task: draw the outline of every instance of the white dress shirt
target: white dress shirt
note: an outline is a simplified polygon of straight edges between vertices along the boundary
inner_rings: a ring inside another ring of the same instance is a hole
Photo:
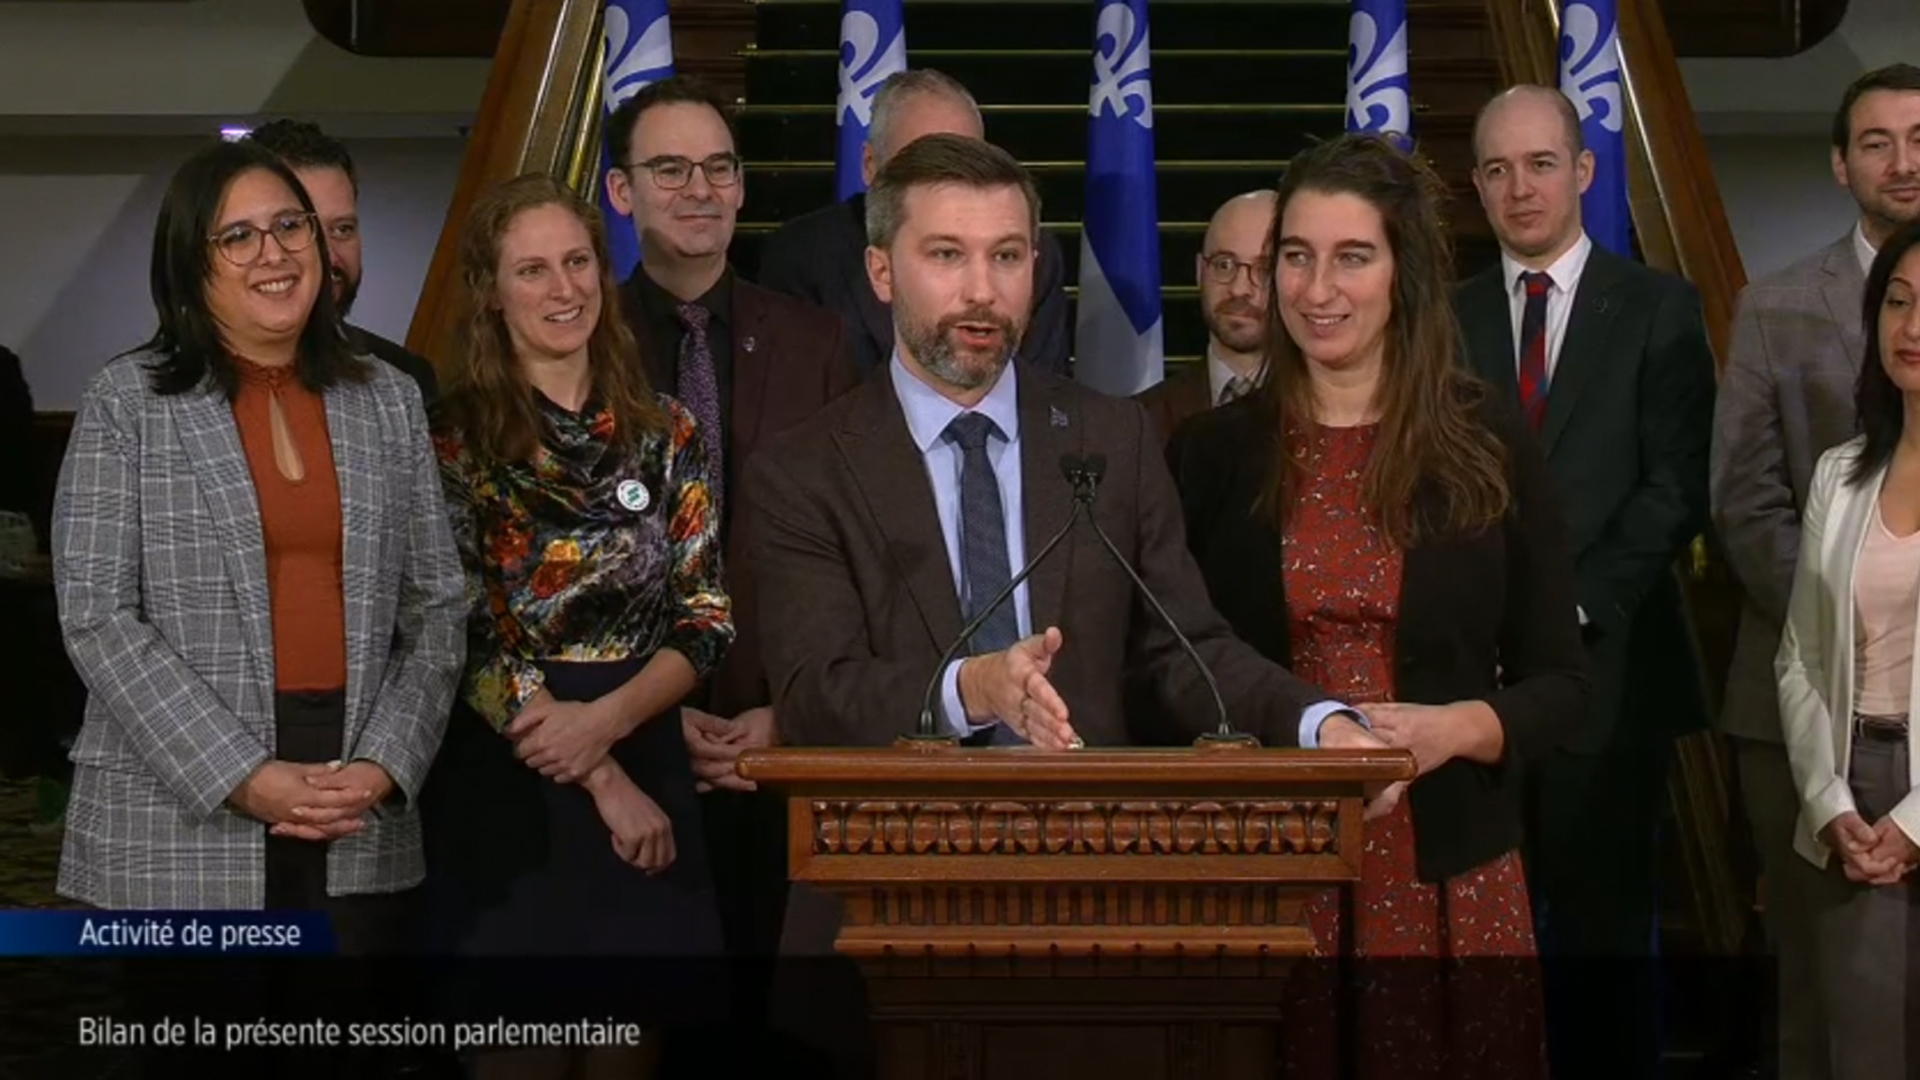
[[[1546,320],[1547,352],[1545,363],[1549,392],[1570,319],[1572,304],[1592,248],[1592,241],[1583,231],[1573,246],[1545,270],[1552,282],[1548,292]],[[1521,275],[1530,270],[1502,251],[1501,262],[1509,299],[1515,355],[1513,360],[1518,374],[1524,344],[1521,338],[1527,292]],[[1576,612],[1583,627],[1590,621],[1581,606]]]
[[[1855,252],[1859,260],[1863,275],[1869,275],[1874,261],[1877,256],[1877,248],[1869,241],[1864,232],[1864,222],[1856,223],[1853,235]]]
[[[1583,231],[1574,245],[1545,270],[1553,281],[1547,299],[1546,331],[1547,335],[1546,374],[1550,385],[1565,336],[1573,301],[1592,248],[1591,239]],[[1530,270],[1503,251],[1501,258],[1503,277],[1509,298],[1515,354],[1514,361],[1516,374],[1520,363],[1522,323],[1526,304],[1526,291],[1520,275]]]

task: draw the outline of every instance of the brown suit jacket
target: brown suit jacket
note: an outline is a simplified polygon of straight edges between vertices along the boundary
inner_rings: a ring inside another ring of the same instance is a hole
[[[749,462],[741,508],[754,519],[752,556],[761,580],[762,641],[784,741],[798,745],[881,746],[915,729],[926,687],[941,654],[962,630],[961,610],[926,468],[910,434],[888,370],[863,383]],[[1028,552],[1035,553],[1068,521],[1072,498],[1060,466],[1063,454],[1103,454],[1106,464],[1093,515],[1210,665],[1234,723],[1272,745],[1297,745],[1300,714],[1326,697],[1235,638],[1213,606],[1185,541],[1181,507],[1157,437],[1138,403],[1106,396],[1024,365],[1012,366],[1018,385],[1023,503]],[[1065,643],[1049,677],[1068,703],[1075,730],[1092,746],[1132,742],[1123,711],[1123,679],[1130,670],[1149,672],[1177,729],[1188,739],[1215,726],[1212,698],[1194,667],[1084,521],[1029,578],[1032,625],[1060,627]]]
[[[1188,364],[1135,396],[1154,422],[1164,444],[1185,420],[1208,409],[1212,405],[1207,363],[1204,358],[1197,363]]]
[[[813,305],[764,289],[736,275],[732,287],[732,353],[734,391],[727,435],[728,491],[737,491],[738,478],[756,450],[774,436],[803,421],[857,383],[845,329],[837,316]],[[710,682],[705,708],[727,718],[772,701],[761,657],[756,581],[743,514],[732,513],[723,540],[726,582],[733,604],[737,638]],[[643,364],[654,388],[674,387],[676,358],[642,348]],[[625,315],[641,341],[648,340],[635,289],[623,288],[620,294]]]

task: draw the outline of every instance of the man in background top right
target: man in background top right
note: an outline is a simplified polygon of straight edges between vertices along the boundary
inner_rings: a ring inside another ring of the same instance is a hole
[[[1646,1075],[1657,1057],[1652,955],[1656,936],[1658,829],[1674,735],[1708,726],[1703,673],[1684,608],[1676,563],[1708,524],[1708,459],[1716,371],[1697,293],[1688,282],[1598,245],[1584,230],[1581,200],[1596,169],[1574,105],[1555,87],[1517,86],[1495,97],[1481,112],[1474,129],[1474,184],[1501,249],[1498,263],[1460,285],[1455,299],[1471,365],[1490,386],[1520,404],[1549,460],[1574,550],[1578,612],[1592,681],[1592,705],[1579,731],[1555,752],[1526,762],[1526,869],[1544,957],[1584,962],[1549,964],[1547,1002],[1555,1071],[1584,1075]]]
[[[1824,1080],[1831,1075],[1826,1018],[1822,1013],[1809,889],[1818,887],[1820,871],[1794,853],[1791,838],[1800,806],[1783,741],[1774,667],[1801,537],[1801,517],[1815,464],[1823,452],[1855,435],[1855,388],[1864,348],[1862,304],[1866,274],[1880,243],[1897,228],[1920,217],[1920,66],[1897,64],[1866,73],[1847,88],[1833,119],[1831,161],[1835,179],[1858,203],[1858,221],[1845,235],[1784,268],[1751,282],[1740,295],[1714,420],[1711,493],[1714,524],[1745,595],[1721,721],[1733,748],[1740,790],[1765,882],[1764,927],[1780,965],[1779,1076]]]

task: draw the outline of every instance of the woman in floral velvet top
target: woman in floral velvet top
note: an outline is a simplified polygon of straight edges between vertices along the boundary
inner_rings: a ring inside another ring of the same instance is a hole
[[[540,394],[536,401],[543,422],[542,451],[531,464],[492,470],[477,463],[458,431],[437,428],[435,442],[449,488],[469,505],[455,518],[456,538],[480,587],[484,614],[473,621],[465,699],[498,731],[545,685],[542,669],[532,658],[586,662],[620,661],[672,648],[702,676],[716,667],[732,637],[730,607],[720,576],[717,523],[708,489],[705,457],[690,413],[665,398],[667,430],[652,433],[626,451],[614,444],[615,416],[604,401],[591,397],[581,413],[570,412]],[[630,510],[627,505],[661,498],[657,513]]]
[[[717,955],[722,950],[693,776],[679,722],[678,702],[720,662],[734,635],[703,446],[690,412],[647,387],[632,337],[620,319],[598,212],[556,180],[531,174],[507,183],[476,208],[462,243],[461,262],[473,312],[462,366],[435,410],[434,438],[471,602],[466,679],[425,806],[441,948],[470,955]],[[559,1075],[568,1061],[505,1061],[512,1075]],[[579,1016],[624,1010],[630,1001],[567,1001]],[[518,984],[506,989],[522,1000],[563,1000]]]

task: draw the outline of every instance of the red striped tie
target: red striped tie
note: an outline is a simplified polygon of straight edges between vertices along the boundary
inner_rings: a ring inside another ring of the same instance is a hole
[[[1520,275],[1526,291],[1526,301],[1521,322],[1519,380],[1520,402],[1533,429],[1537,432],[1542,425],[1546,409],[1548,389],[1547,364],[1547,300],[1553,281],[1546,272],[1526,272]]]

